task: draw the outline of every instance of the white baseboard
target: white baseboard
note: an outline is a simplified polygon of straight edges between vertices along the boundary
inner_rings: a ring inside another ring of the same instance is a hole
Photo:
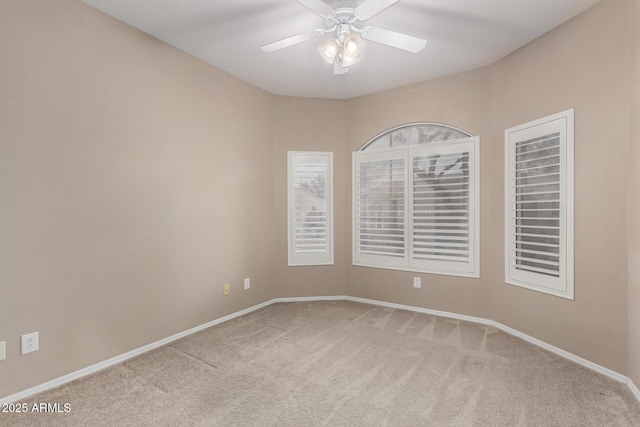
[[[301,302],[324,301],[330,301],[345,300],[350,297],[344,296],[326,296],[304,297],[299,297],[277,298],[270,300],[270,304],[276,303],[293,302]]]
[[[23,391],[0,399],[0,405],[15,402],[33,395],[64,384],[114,365],[202,330],[260,309],[275,303],[294,302],[330,301],[344,300],[416,312],[494,326],[504,332],[517,337],[587,368],[627,385],[634,396],[640,402],[640,391],[631,379],[623,375],[535,338],[492,320],[453,313],[375,300],[341,295],[341,296],[298,297],[282,298],[276,298],[214,320],[147,345],[115,357]]]
[[[154,349],[170,343],[179,339],[197,332],[251,312],[267,306],[275,302],[271,300],[214,320],[160,340],[120,355],[79,370],[23,391],[0,399],[0,405],[15,402],[21,400],[38,393],[54,388],[122,362]]]
[[[418,307],[399,304],[376,300],[348,296],[344,299],[351,301],[369,304],[410,311],[450,318],[483,324],[492,324],[492,321],[481,318],[454,313],[446,312]]]
[[[640,391],[630,378],[628,381],[627,385],[633,394],[634,394],[638,401],[640,401]]]
[[[417,312],[462,320],[482,324],[494,326],[504,332],[517,337],[548,351],[554,353],[575,363],[590,369],[624,384],[626,384],[635,397],[640,401],[640,392],[631,379],[623,375],[573,354],[540,340],[497,322],[489,319],[480,318],[453,313],[427,309],[419,307],[409,306],[381,301],[346,296],[347,300]]]
[[[540,340],[494,321],[490,323],[497,328],[507,333],[515,336],[544,349],[585,367],[625,384],[629,384],[630,379],[625,376],[580,357]]]

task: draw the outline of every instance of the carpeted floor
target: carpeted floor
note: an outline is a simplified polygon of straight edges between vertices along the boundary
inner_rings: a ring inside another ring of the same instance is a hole
[[[378,426],[640,426],[640,405],[626,386],[489,326],[345,301],[275,304],[200,332],[103,371],[33,397],[21,403],[50,403],[69,404],[69,413],[0,414],[0,425],[28,426]]]

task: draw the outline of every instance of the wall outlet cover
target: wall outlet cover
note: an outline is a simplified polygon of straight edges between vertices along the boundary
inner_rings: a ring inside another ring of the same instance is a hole
[[[38,332],[27,334],[21,336],[21,354],[24,355],[33,352],[38,351],[39,347]]]
[[[0,341],[0,361],[6,359],[6,342],[4,341]]]
[[[250,288],[250,278],[245,278],[244,281],[244,288],[245,290]]]
[[[421,278],[419,277],[414,277],[413,280],[413,284],[414,288],[421,288]]]

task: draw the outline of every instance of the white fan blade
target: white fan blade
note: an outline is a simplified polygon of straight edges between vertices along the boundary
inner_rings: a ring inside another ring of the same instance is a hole
[[[365,27],[362,31],[361,37],[365,39],[414,53],[418,53],[424,49],[427,43],[426,40],[401,33],[375,27]]]
[[[330,17],[334,16],[334,10],[321,0],[296,0],[300,3],[312,11],[319,15],[323,17]]]
[[[337,55],[334,62],[334,75],[342,75],[348,72],[349,72],[349,68],[343,67],[340,55]]]
[[[362,21],[367,20],[378,14],[400,0],[367,0],[359,6],[354,10],[354,14],[357,19]]]
[[[324,30],[317,29],[307,32],[296,35],[277,41],[264,45],[260,48],[265,52],[273,52],[290,46],[320,37],[324,34]]]

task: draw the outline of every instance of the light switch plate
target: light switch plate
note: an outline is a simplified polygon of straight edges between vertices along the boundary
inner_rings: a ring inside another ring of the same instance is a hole
[[[0,361],[6,359],[6,342],[4,341],[0,341]]]

